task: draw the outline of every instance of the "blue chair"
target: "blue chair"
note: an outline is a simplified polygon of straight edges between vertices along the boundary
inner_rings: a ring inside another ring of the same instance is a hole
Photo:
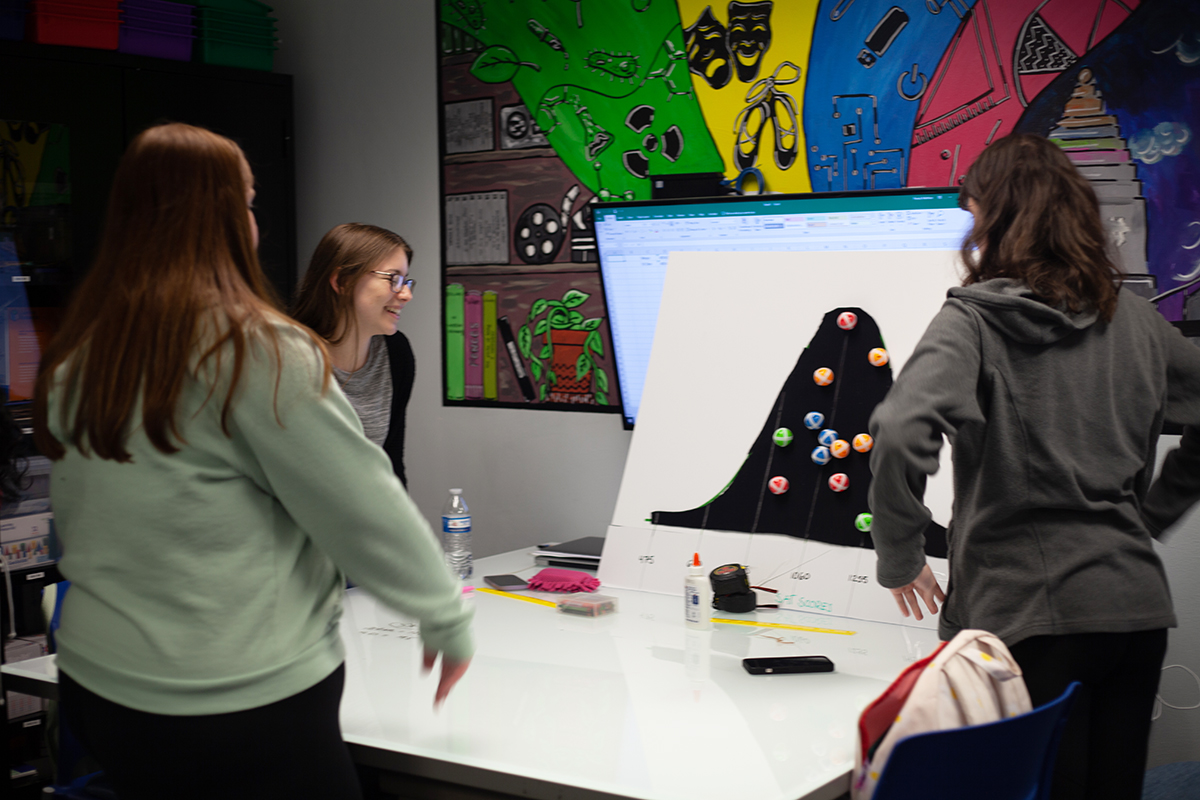
[[[976,800],[1043,800],[1048,797],[1059,743],[1079,682],[1071,684],[1059,698],[1025,714],[998,722],[915,735],[902,739],[894,748],[873,795],[874,800],[958,800],[966,796]]]

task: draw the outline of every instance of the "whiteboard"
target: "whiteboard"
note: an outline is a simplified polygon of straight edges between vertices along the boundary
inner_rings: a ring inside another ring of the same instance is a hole
[[[653,511],[694,509],[710,500],[733,478],[761,430],[781,388],[827,312],[841,306],[859,306],[876,319],[888,350],[894,374],[898,374],[945,298],[947,289],[960,283],[957,250],[916,251],[739,253],[671,253],[642,402],[619,492],[600,576],[607,585],[680,593],[682,584],[677,555],[691,552],[709,532],[651,526],[649,519]],[[804,541],[776,535],[721,532],[720,553],[737,551],[741,541],[744,553],[761,553],[760,560],[784,566],[793,559],[805,563]],[[810,551],[820,551],[822,563],[837,561],[837,574],[869,574],[871,586],[887,595],[874,581],[874,552],[857,548],[830,554],[813,542]],[[943,469],[930,479],[925,499],[937,522],[949,523],[952,491],[948,446],[942,452]],[[893,603],[888,611],[888,621],[898,621]]]

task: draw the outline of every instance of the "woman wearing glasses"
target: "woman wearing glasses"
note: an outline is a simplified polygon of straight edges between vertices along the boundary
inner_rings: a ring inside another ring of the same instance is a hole
[[[403,457],[405,414],[414,379],[414,358],[408,339],[396,327],[402,308],[412,299],[414,280],[407,278],[412,250],[402,237],[388,230],[370,225],[350,223],[336,226],[326,234],[316,248],[293,305],[292,316],[324,339],[330,354],[334,376],[360,418],[367,438],[386,450],[397,476],[407,486]]]
[[[470,616],[431,529],[400,485],[382,452],[362,437],[360,421],[342,393],[332,388],[324,341],[276,310],[257,257],[253,174],[236,143],[201,128],[171,123],[136,136],[117,168],[98,252],[40,366],[34,404],[35,442],[54,463],[51,491],[63,573],[70,581],[56,638],[62,719],[104,769],[121,800],[285,797],[342,800],[361,799],[356,770],[339,730],[338,711],[345,671],[338,623],[347,575],[389,607],[419,619],[427,667],[442,653],[439,702],[466,670],[471,655]]]

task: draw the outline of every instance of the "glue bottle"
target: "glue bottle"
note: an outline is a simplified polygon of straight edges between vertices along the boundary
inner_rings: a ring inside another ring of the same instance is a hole
[[[711,585],[701,565],[698,553],[695,553],[689,567],[684,589],[685,605],[685,622],[688,628],[696,630],[711,630],[712,594]]]

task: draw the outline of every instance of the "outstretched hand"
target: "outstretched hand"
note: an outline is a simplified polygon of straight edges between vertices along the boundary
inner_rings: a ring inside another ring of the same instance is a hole
[[[890,590],[895,598],[900,610],[904,617],[909,617],[911,612],[919,622],[924,618],[917,598],[921,598],[931,614],[938,614],[938,602],[944,603],[946,597],[927,563],[915,580],[908,585]]]
[[[435,709],[439,707],[468,669],[471,659],[459,660],[447,658],[443,654],[440,679],[435,695],[434,702]],[[425,650],[423,656],[423,672],[428,673],[433,667],[438,655],[436,651]]]

